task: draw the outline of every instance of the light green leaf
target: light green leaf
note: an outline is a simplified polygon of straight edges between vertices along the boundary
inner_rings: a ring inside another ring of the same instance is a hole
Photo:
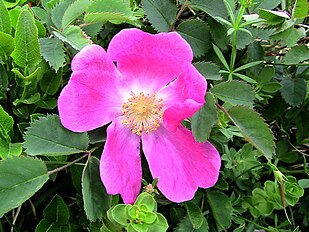
[[[217,224],[218,231],[220,231],[225,228],[226,229],[230,227],[231,226],[231,222],[233,211],[231,200],[224,194],[220,192],[212,191],[208,191],[210,192],[207,192],[208,201],[210,205],[211,209],[212,212]]]
[[[0,106],[0,138],[2,137],[8,142],[10,142],[11,141],[9,133],[13,128],[14,122],[13,117],[12,117],[3,109],[1,105]]]
[[[223,55],[223,54],[219,48],[214,44],[213,43],[213,48],[217,56],[226,69],[227,70],[229,70],[229,66],[226,61]]]
[[[90,156],[83,171],[82,178],[82,189],[84,205],[84,209],[86,213],[87,217],[90,221],[94,221],[98,219],[100,220],[103,216],[106,211],[111,207],[111,196],[107,194],[105,188],[102,183],[100,177],[100,172],[99,165],[100,161],[94,156]]]
[[[147,17],[155,29],[160,32],[167,32],[173,24],[175,20],[177,11],[177,8],[175,4],[170,0],[155,0],[157,1],[149,0],[144,0],[143,3],[143,10],[144,10]]]
[[[192,224],[191,224],[189,216],[187,214],[187,216],[183,218],[177,226],[175,230],[175,232],[189,232],[187,231],[194,232],[208,232],[209,230],[209,228],[207,220],[203,217],[203,219],[201,227],[198,229],[194,229]]]
[[[70,5],[71,4],[75,1],[73,0],[66,0],[64,1],[60,1],[56,6],[52,8],[51,13],[51,18],[53,23],[55,24],[56,28],[61,29],[65,29],[63,28],[62,27],[62,20],[65,12]]]
[[[262,88],[262,92],[263,91],[267,93],[275,93],[280,90],[283,86],[278,82],[271,82],[264,84]]]
[[[286,64],[296,64],[304,61],[309,59],[309,48],[305,45],[298,45],[293,47],[292,47],[290,51],[285,55],[284,62]]]
[[[249,85],[241,81],[226,81],[228,82],[223,82],[217,85],[210,89],[211,93],[212,93],[221,100],[227,102],[231,103],[233,105],[242,105],[250,107],[253,107],[253,102],[255,98],[255,92],[253,88]]]
[[[27,130],[24,137],[25,143],[24,141],[23,145],[29,155],[36,155],[53,156],[66,155],[78,153],[83,152],[87,149],[88,145],[88,137],[87,133],[75,133],[70,131],[63,127],[58,116],[56,115],[49,115],[45,118],[41,118],[31,123],[30,127]]]
[[[281,82],[281,83],[283,86],[280,90],[283,98],[288,104],[294,107],[299,105],[304,102],[306,95],[307,90],[306,88],[306,84],[305,80],[301,78],[297,78],[293,79],[287,77],[286,79]]]
[[[227,11],[223,0],[207,0],[209,1],[201,0],[192,0],[192,6],[197,8],[205,12],[211,16],[212,17],[216,19],[217,15],[218,16],[224,19],[228,19],[228,13]]]
[[[0,157],[3,159],[5,159],[9,157],[17,156],[21,155],[22,151],[22,144],[20,143],[9,143],[5,142],[0,139]]]
[[[16,30],[16,26],[17,24],[18,18],[22,10],[21,11],[21,7],[17,6],[19,7],[16,7],[10,10],[9,13],[10,18],[12,27]]]
[[[64,30],[62,34],[58,32],[52,32],[61,40],[67,43],[77,50],[80,50],[87,45],[91,44],[92,43],[90,39],[80,28],[76,26],[70,25]]]
[[[2,0],[0,0],[0,32],[3,32],[10,35],[12,27],[11,22],[8,11]]]
[[[278,25],[283,23],[286,19],[290,19],[290,17],[287,13],[280,11],[276,11],[264,9],[259,9],[259,14],[260,18],[265,19],[267,23],[267,24],[274,25]]]
[[[43,57],[56,72],[61,68],[65,61],[65,55],[63,47],[61,42],[59,39],[55,38],[47,39],[49,38],[40,38],[39,40],[41,51],[41,53]]]
[[[106,0],[96,0],[98,1],[93,1],[87,10],[86,14],[84,19],[86,23],[99,23],[97,22],[105,23],[109,21],[113,23],[118,24],[125,22],[132,23],[130,24],[136,25],[138,24],[137,20],[139,19],[135,17],[133,12],[131,11],[129,2],[121,0],[112,0],[114,1]]]
[[[168,223],[166,219],[162,214],[158,213],[156,214],[157,218],[157,221],[149,227],[148,228],[148,232],[157,232],[161,231],[163,232],[167,231],[168,227],[169,227]],[[208,231],[203,231],[206,232]]]
[[[304,18],[308,16],[309,4],[307,0],[296,0],[294,6],[292,13],[292,17],[295,18]]]
[[[15,35],[15,49],[11,55],[14,61],[18,66],[23,67],[35,67],[41,60],[40,48],[38,40],[38,30],[35,24],[34,18],[31,13],[27,10],[23,10],[20,14],[17,23]]]
[[[65,28],[76,19],[85,12],[88,7],[90,4],[90,0],[76,0],[68,7],[64,13],[62,20],[62,28]]]
[[[245,81],[252,84],[256,84],[257,82],[253,79],[245,75],[238,73],[233,73],[234,76],[236,76]]]
[[[68,206],[66,205],[64,201],[60,196],[56,195],[55,195],[49,204],[48,204],[43,213],[46,220],[50,223],[55,223],[59,225],[66,225],[69,221],[69,219],[70,215]]]
[[[186,202],[185,205],[191,223],[194,229],[198,229],[202,226],[204,217],[200,208],[195,204],[191,202]]]
[[[44,184],[48,179],[47,169],[45,163],[41,160],[28,157],[14,157],[0,161],[0,174],[1,178],[0,191],[0,216],[9,211],[17,207],[27,200],[37,192]]]
[[[222,80],[222,78],[219,72],[220,70],[220,69],[215,63],[207,62],[196,62],[198,63],[193,63],[194,67],[207,79],[205,80]]]
[[[0,32],[0,53],[2,50],[5,54],[10,55],[13,51],[15,46],[14,43],[14,38],[10,35],[3,32]]]
[[[216,109],[215,103],[215,99],[211,93],[207,93],[206,98],[206,102],[202,108],[197,112],[193,115],[191,122],[192,133],[193,133],[195,140],[200,142],[204,142],[209,138],[212,127],[215,125],[218,120],[218,113]]]
[[[228,115],[233,122],[238,128],[244,137],[246,141],[250,143],[258,150],[268,159],[272,158],[275,148],[274,137],[271,131],[268,126],[260,116],[258,113],[253,110],[243,106],[234,106],[228,111]]]
[[[176,29],[182,36],[190,45],[194,53],[194,56],[197,57],[204,55],[209,49],[211,47],[210,36],[209,28],[208,24],[198,20],[189,20],[181,23]]]

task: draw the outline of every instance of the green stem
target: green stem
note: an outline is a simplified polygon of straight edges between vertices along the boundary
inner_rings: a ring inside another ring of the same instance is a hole
[[[236,217],[245,221],[258,227],[266,231],[272,232],[274,230],[271,230],[265,227],[260,225],[255,222],[250,220],[237,215]]]
[[[286,8],[286,0],[281,0],[281,8],[283,12]]]

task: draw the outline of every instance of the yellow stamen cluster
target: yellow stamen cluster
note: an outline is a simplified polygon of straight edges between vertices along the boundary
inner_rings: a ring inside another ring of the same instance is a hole
[[[122,123],[134,133],[140,136],[143,132],[148,133],[157,130],[162,120],[163,110],[163,104],[162,99],[157,99],[156,94],[152,95],[141,92],[137,95],[131,93],[131,97],[129,98],[127,102],[122,104],[122,108],[123,118]]]

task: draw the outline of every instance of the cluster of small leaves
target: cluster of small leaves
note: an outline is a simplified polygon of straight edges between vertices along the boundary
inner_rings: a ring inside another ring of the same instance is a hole
[[[309,179],[308,163],[309,135],[309,93],[308,4],[306,0],[285,1],[279,0],[142,0],[44,0],[40,1],[12,0],[0,0],[0,219],[0,231],[99,231],[164,231],[168,229],[178,232],[234,231],[238,232],[259,230],[275,232],[307,231],[309,227],[308,199]],[[147,164],[143,163],[144,192],[140,194],[134,205],[124,205],[117,196],[108,195],[100,179],[99,161],[106,137],[106,126],[87,133],[75,133],[63,128],[57,115],[57,100],[60,91],[67,82],[71,73],[70,62],[73,56],[86,45],[94,43],[107,47],[110,40],[119,30],[130,27],[138,27],[154,33],[176,31],[191,45],[194,55],[193,64],[208,81],[208,89],[205,105],[191,118],[183,122],[192,132],[198,142],[209,140],[215,145],[221,154],[222,166],[218,183],[211,189],[199,189],[193,200],[180,204],[173,203],[164,198],[155,187],[157,180],[152,180]]]

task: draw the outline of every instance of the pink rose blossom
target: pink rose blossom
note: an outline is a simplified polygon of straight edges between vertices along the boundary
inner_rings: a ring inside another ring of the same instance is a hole
[[[73,72],[70,81],[60,94],[58,105],[60,118],[64,127],[76,132],[83,132],[95,129],[111,122],[107,129],[107,138],[100,163],[101,179],[109,194],[121,194],[125,203],[133,203],[140,191],[142,175],[141,160],[140,152],[142,148],[149,165],[153,178],[158,178],[158,188],[170,201],[181,202],[192,199],[198,187],[207,188],[213,186],[217,181],[221,162],[219,154],[213,145],[208,142],[202,143],[196,142],[191,132],[181,125],[181,121],[193,115],[205,102],[204,98],[207,87],[205,79],[192,65],[193,54],[189,45],[180,35],[175,32],[152,35],[137,29],[124,29],[112,39],[106,53],[103,48],[97,45],[89,45],[82,49],[73,59],[71,67]]]

